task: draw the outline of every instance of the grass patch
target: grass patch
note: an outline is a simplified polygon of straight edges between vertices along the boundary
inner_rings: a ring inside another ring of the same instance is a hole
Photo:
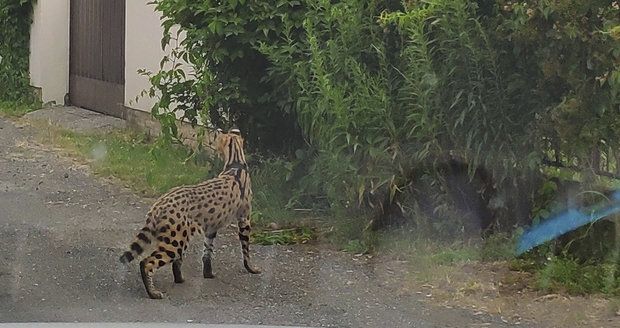
[[[481,257],[478,249],[474,247],[462,247],[452,246],[447,248],[438,250],[435,254],[430,255],[432,262],[441,265],[450,265],[463,263],[480,260]]]
[[[358,254],[364,254],[369,252],[371,248],[368,244],[368,243],[358,239],[348,241],[342,248],[342,250],[349,253]]]
[[[502,261],[514,259],[516,255],[515,252],[519,234],[515,234],[511,236],[503,233],[496,233],[485,238],[481,247],[480,248],[480,258],[484,261]]]
[[[414,262],[420,262],[432,266],[453,265],[482,260],[482,253],[481,249],[484,247],[480,240],[458,241],[450,243],[439,241],[417,235],[415,229],[393,229],[389,231],[376,233],[375,239],[376,243],[375,247],[377,251],[388,254],[393,255],[401,260],[410,260]]]
[[[252,243],[263,245],[281,245],[300,244],[304,244],[316,238],[314,230],[308,227],[297,227],[297,228],[274,230],[267,230],[254,232],[252,235]]]
[[[595,264],[581,264],[571,259],[558,257],[553,257],[543,266],[536,272],[536,287],[546,292],[566,292],[570,294],[584,295],[585,294],[600,293],[612,295],[620,295],[620,276],[617,271],[620,265],[611,263]]]
[[[431,240],[417,240],[406,253],[399,255],[399,259],[408,261],[413,271],[415,279],[420,282],[434,284],[441,280],[450,279],[464,264],[481,261],[479,245],[473,244],[466,242],[456,242],[452,244],[447,244]]]
[[[94,135],[77,133],[52,126],[48,126],[38,130],[43,131],[41,136],[44,141],[58,146],[83,159],[87,160],[95,173],[102,176],[113,176],[124,182],[126,186],[139,193],[148,196],[157,196],[176,186],[194,184],[209,178],[212,174],[208,163],[199,163],[189,157],[191,152],[183,146],[167,144],[149,143],[144,136],[128,132],[117,132],[105,135]]]
[[[134,191],[147,196],[158,196],[177,186],[195,184],[210,178],[220,172],[220,168],[211,171],[212,164],[205,160],[198,160],[204,156],[193,156],[189,149],[180,145],[149,142],[145,136],[127,131],[121,131],[103,135],[78,133],[50,125],[46,122],[35,121],[30,123],[40,132],[39,136],[42,141],[52,144],[63,149],[72,155],[87,161],[96,174],[117,178]],[[259,161],[252,173],[255,209],[252,216],[256,229],[252,236],[254,243],[265,245],[278,245],[306,243],[316,238],[316,231],[309,227],[294,227],[300,223],[298,214],[286,207],[291,191],[284,174],[286,162],[276,158]],[[268,226],[285,226],[288,229],[279,229],[265,230]]]
[[[360,216],[348,216],[343,209],[341,213],[337,213],[323,219],[325,225],[330,227],[329,231],[325,234],[327,240],[341,250],[350,253],[359,254],[372,252],[376,250],[378,233],[365,228],[368,221],[368,217]]]
[[[0,101],[0,116],[9,117],[21,117],[31,111],[35,110],[39,107],[33,104],[28,104],[20,102]]]
[[[395,254],[404,259],[407,257],[419,259],[423,257],[434,264],[439,265],[456,265],[468,262],[479,261],[504,261],[514,259],[515,255],[516,236],[510,236],[506,234],[495,234],[483,239],[478,238],[450,240],[437,239],[427,235],[420,234],[417,228],[411,227],[403,227],[374,233],[374,237],[364,240],[374,240],[374,246],[379,252]]]

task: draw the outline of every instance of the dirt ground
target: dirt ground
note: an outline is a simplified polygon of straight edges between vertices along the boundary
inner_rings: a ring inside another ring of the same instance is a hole
[[[424,295],[427,303],[452,308],[471,309],[475,315],[490,314],[497,316],[504,322],[514,325],[521,325],[543,327],[585,327],[589,328],[612,327],[620,327],[620,303],[616,300],[610,299],[601,295],[585,296],[571,296],[565,293],[559,294],[546,294],[535,290],[529,286],[534,280],[531,274],[510,270],[507,262],[475,263],[437,269],[430,279],[426,274],[423,282],[415,278],[403,280],[403,287],[399,289],[401,293]],[[392,261],[390,266],[401,269],[412,266],[405,262]]]

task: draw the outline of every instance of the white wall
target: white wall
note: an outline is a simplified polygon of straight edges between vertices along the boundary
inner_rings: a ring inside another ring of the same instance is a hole
[[[137,73],[137,70],[142,69],[156,73],[160,68],[160,63],[163,57],[170,54],[170,47],[165,51],[161,49],[161,40],[163,36],[163,30],[160,12],[156,11],[154,5],[149,5],[150,0],[126,0],[125,68],[125,106],[131,108],[150,112],[156,100],[147,96],[135,98],[144,90],[150,87],[148,78]],[[174,26],[169,33],[176,38],[178,29]],[[192,71],[190,67],[182,65],[188,77]],[[184,33],[180,33],[179,41],[184,38]],[[176,41],[172,40],[171,45]],[[181,113],[176,114],[180,117]]]
[[[31,27],[30,46],[30,65],[31,85],[42,88],[42,99],[44,103],[54,101],[58,104],[64,104],[64,96],[68,93],[69,75],[69,25],[70,19],[69,0],[41,0],[36,2],[34,9],[34,20]]]
[[[160,61],[165,55],[161,48],[161,41],[163,34],[163,29],[161,26],[160,14],[155,11],[153,5],[148,5],[149,0],[127,0],[126,5],[125,65],[125,106],[146,111],[150,111],[155,101],[148,97],[142,97],[136,102],[135,98],[145,89],[150,86],[148,78],[137,73],[137,69],[145,69],[149,71],[156,72],[159,68]]]

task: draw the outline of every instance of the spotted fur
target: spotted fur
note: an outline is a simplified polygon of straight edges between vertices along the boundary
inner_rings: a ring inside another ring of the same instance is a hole
[[[219,229],[235,220],[238,226],[238,235],[241,245],[244,266],[247,271],[254,274],[260,273],[259,269],[255,268],[250,264],[249,247],[251,202],[252,198],[251,182],[243,150],[243,140],[238,130],[234,129],[226,133],[219,132],[215,139],[215,148],[225,161],[224,169],[217,177],[192,186],[184,186],[175,188],[159,198],[147,213],[146,224],[135,237],[128,250],[120,258],[121,262],[128,263],[147,250],[153,250],[151,254],[140,262],[140,269],[143,282],[149,297],[155,299],[161,299],[164,295],[154,287],[153,278],[155,271],[171,262],[175,284],[184,282],[181,271],[181,266],[190,241],[197,235],[204,235],[203,270],[203,278],[214,278],[211,261],[213,250],[213,242]]]

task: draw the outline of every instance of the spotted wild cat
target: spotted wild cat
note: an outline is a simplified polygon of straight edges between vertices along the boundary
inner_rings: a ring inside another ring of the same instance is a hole
[[[161,299],[164,295],[154,287],[153,278],[155,271],[171,262],[174,281],[179,284],[184,281],[181,270],[184,255],[192,238],[199,235],[204,235],[203,272],[204,278],[213,278],[212,264],[213,242],[218,230],[236,219],[243,258],[243,265],[248,272],[257,274],[261,271],[250,264],[249,252],[250,220],[252,194],[250,177],[243,150],[243,140],[238,129],[232,129],[227,133],[217,132],[214,143],[217,152],[225,162],[224,169],[217,177],[192,186],[183,186],[175,188],[159,198],[147,213],[146,224],[137,235],[129,250],[120,257],[121,262],[128,263],[147,250],[154,250],[151,254],[140,262],[140,269],[143,283],[150,298]]]

